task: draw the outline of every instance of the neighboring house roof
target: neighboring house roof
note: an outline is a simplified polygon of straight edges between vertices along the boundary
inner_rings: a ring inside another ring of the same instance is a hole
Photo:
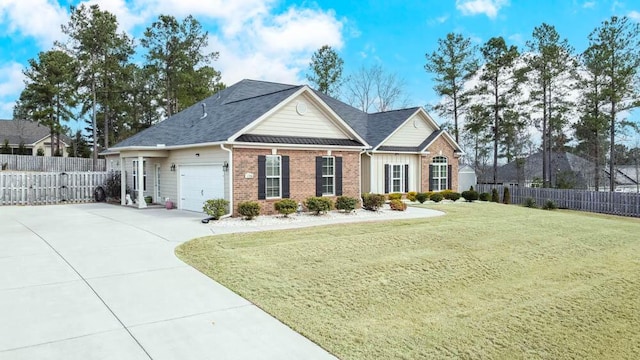
[[[25,145],[32,146],[50,135],[50,129],[47,127],[36,122],[27,120],[0,120],[0,145],[4,143],[6,138],[10,146],[19,146],[20,143],[24,143]],[[60,138],[65,145],[69,143],[68,138],[62,134]]]
[[[617,165],[616,168],[616,172],[615,181],[617,185],[637,185],[640,180],[639,172],[640,174],[640,169],[633,165]],[[608,178],[609,174],[609,170],[607,167],[604,171]]]
[[[379,145],[412,116],[421,110],[417,107],[377,113],[368,114],[338,100],[303,85],[291,85],[252,80],[243,80],[149,128],[115,145],[111,149],[134,147],[156,147],[159,143],[167,147],[235,141],[258,143],[351,146],[366,148],[370,146],[375,149]],[[299,91],[307,91],[307,95],[317,98],[327,106],[354,135],[355,140],[347,139],[328,139],[309,137],[291,137],[243,133],[249,128]],[[439,129],[420,146],[397,151],[420,152],[443,133]],[[457,151],[460,147],[454,142]]]
[[[515,160],[499,167],[497,173],[497,183],[512,183],[529,182],[537,178],[542,180],[542,172],[543,156],[542,152],[538,152],[519,160]],[[579,184],[576,186],[584,186],[586,182],[590,180],[589,177],[593,177],[594,165],[588,160],[567,152],[555,152],[551,154],[551,168],[552,178],[562,173],[571,172],[578,175]],[[489,170],[480,181],[483,182],[493,182],[493,173]]]

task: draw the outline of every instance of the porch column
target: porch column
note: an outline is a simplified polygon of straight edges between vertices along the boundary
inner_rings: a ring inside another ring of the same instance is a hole
[[[138,194],[137,196],[138,208],[145,208],[147,207],[146,203],[144,199],[144,160],[142,156],[138,156],[137,181],[137,186]]]
[[[120,191],[121,199],[121,205],[126,205],[126,179],[125,166],[124,162],[125,158],[121,157],[119,157],[120,167],[121,187],[121,193]]]

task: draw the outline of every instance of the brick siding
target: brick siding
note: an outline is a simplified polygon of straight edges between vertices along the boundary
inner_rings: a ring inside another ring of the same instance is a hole
[[[272,155],[271,149],[255,149],[233,148],[233,194],[234,216],[238,216],[237,209],[238,203],[245,201],[258,201],[262,208],[261,214],[276,214],[273,204],[281,199],[258,200],[258,155]],[[316,188],[315,160],[317,156],[327,156],[327,150],[282,150],[278,149],[277,155],[289,156],[290,164],[290,198],[298,202],[302,202],[307,198],[316,195]],[[359,151],[332,151],[331,156],[342,157],[343,161],[342,172],[343,195],[360,199],[360,181],[359,176],[360,162]],[[336,197],[332,197],[334,201]]]
[[[429,190],[429,165],[431,165],[434,157],[443,156],[447,158],[448,165],[452,166],[451,176],[452,176],[451,184],[454,191],[458,191],[458,179],[459,159],[454,154],[455,149],[440,135],[431,145],[427,150],[431,153],[421,157],[423,171],[422,178],[422,188],[425,192]]]

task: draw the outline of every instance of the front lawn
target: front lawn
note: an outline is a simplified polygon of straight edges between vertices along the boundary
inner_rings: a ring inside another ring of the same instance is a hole
[[[547,211],[490,203],[461,203],[429,206],[447,212],[446,216],[426,219],[318,227],[295,230],[208,237],[190,241],[176,249],[180,258],[254,303],[342,359],[498,358],[608,359],[640,358],[640,220],[567,211]]]

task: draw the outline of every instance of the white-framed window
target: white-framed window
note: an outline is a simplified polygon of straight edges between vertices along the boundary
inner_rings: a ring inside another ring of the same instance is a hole
[[[401,193],[405,192],[404,185],[405,181],[404,176],[405,176],[404,171],[404,165],[397,165],[393,164],[395,165],[391,165],[391,172],[390,176],[391,188],[391,192],[396,193]]]
[[[335,195],[335,158],[332,156],[326,156],[322,158],[322,196],[328,195],[329,196]]]
[[[432,191],[442,191],[447,189],[448,185],[448,167],[447,158],[442,156],[438,156],[433,158],[432,164],[433,168],[433,182]]]
[[[137,190],[138,182],[137,180],[138,162],[139,161],[135,160],[133,162],[133,169],[132,173],[133,179],[133,190]],[[146,191],[147,185],[146,161],[143,161],[143,191]]]
[[[267,155],[265,160],[265,164],[266,184],[265,183],[266,198],[280,198],[282,194],[281,191],[282,187],[281,180],[282,182],[281,171],[281,157],[278,155]]]

